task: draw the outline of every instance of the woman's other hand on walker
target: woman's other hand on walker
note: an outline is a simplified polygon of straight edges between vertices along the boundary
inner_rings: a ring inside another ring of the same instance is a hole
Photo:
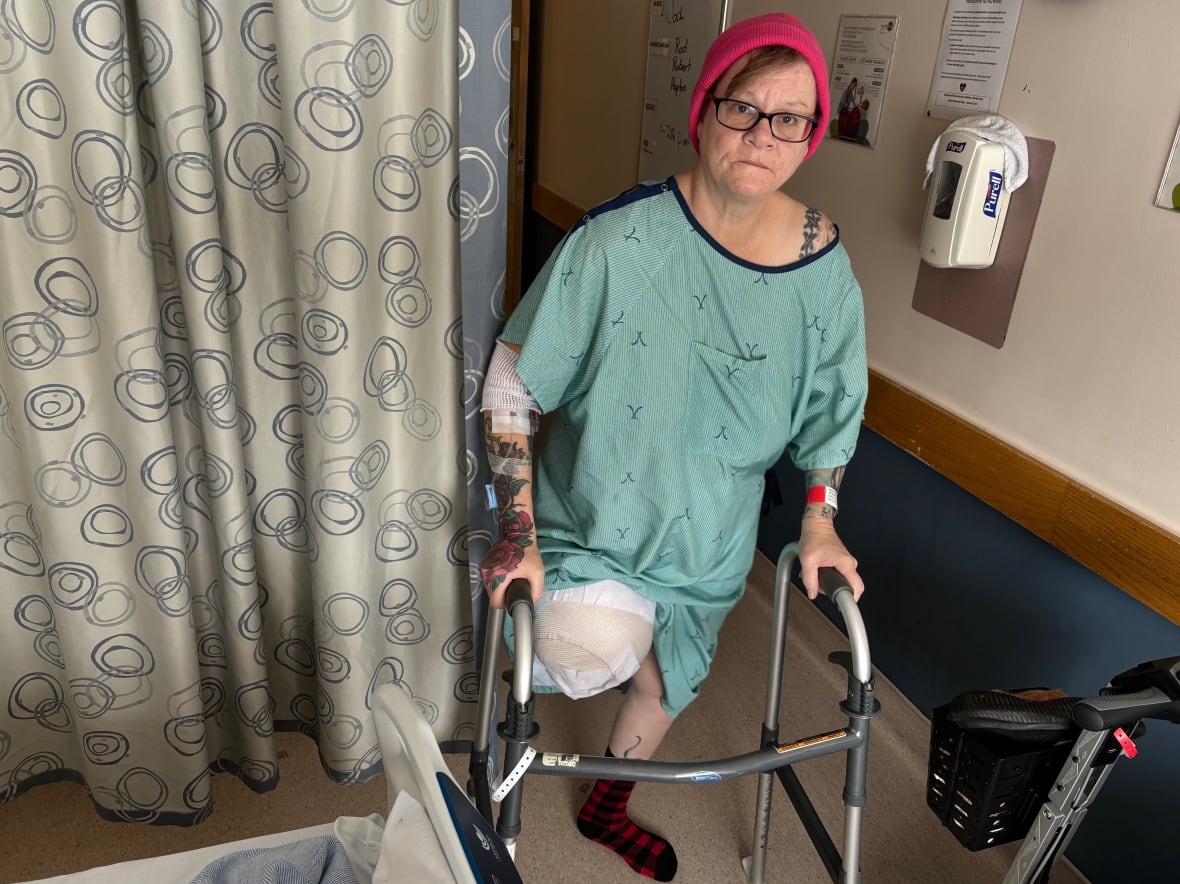
[[[529,584],[534,606],[543,593],[545,572],[543,562],[534,542],[527,546],[522,546],[518,537],[502,536],[491,548],[479,566],[480,574],[492,608],[504,608],[507,586],[515,579],[525,579]]]
[[[844,577],[854,594],[854,598],[858,601],[864,590],[864,583],[857,571],[857,560],[850,554],[837,534],[831,519],[823,517],[805,517],[802,522],[799,550],[799,558],[802,582],[809,598],[816,599],[819,593],[818,570],[823,567],[833,567]]]

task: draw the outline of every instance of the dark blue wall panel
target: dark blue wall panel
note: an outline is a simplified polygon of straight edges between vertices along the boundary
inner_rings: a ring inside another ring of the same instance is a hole
[[[1179,628],[866,428],[840,494],[839,533],[858,562],[868,590],[861,602],[875,665],[926,714],[962,691],[979,688],[1058,687],[1072,695],[1095,695],[1115,675],[1143,661],[1180,654]],[[1150,721],[1135,760],[1120,759],[1066,854],[1093,883],[1180,880],[1174,853],[1180,833],[1180,726]],[[760,528],[759,547],[774,561],[783,545],[798,536],[803,491],[801,476],[786,461],[775,468],[786,503],[769,511]]]

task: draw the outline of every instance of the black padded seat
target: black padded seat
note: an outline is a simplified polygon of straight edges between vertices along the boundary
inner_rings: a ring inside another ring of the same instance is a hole
[[[1056,697],[1048,699],[1031,699],[1019,696],[1019,692],[992,690],[979,690],[961,693],[947,705],[947,718],[964,731],[982,732],[1030,742],[1055,742],[1076,737],[1080,729],[1071,716],[1073,708],[1079,697]]]

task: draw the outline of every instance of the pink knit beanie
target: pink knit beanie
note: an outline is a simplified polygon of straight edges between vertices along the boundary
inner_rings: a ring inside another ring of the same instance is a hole
[[[825,57],[814,35],[795,17],[785,13],[771,13],[740,21],[722,32],[712,44],[706,54],[699,78],[692,92],[688,123],[688,130],[693,147],[699,152],[697,129],[706,95],[733,63],[746,53],[759,48],[771,46],[784,46],[794,49],[807,61],[815,77],[818,103],[818,123],[811,137],[806,159],[814,153],[824,136],[829,120],[829,87]]]

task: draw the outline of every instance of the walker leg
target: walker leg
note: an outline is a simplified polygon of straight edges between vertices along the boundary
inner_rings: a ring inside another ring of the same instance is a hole
[[[505,743],[504,766],[505,777],[514,770],[525,755],[530,740],[535,739],[540,730],[535,721],[535,698],[531,695],[521,704],[514,695],[507,698],[505,720],[498,732]],[[505,842],[514,844],[521,831],[521,813],[524,783],[524,779],[520,779],[501,800],[499,817],[496,826],[497,833]],[[527,664],[523,660],[517,659],[518,666]],[[528,659],[531,663],[531,653]]]
[[[766,700],[760,745],[764,747],[776,745],[778,737],[778,715],[780,703],[790,592],[790,574],[797,552],[797,545],[791,543],[781,552],[776,571],[776,580],[768,667]],[[773,774],[768,772],[759,775],[755,822],[751,856],[742,860],[749,884],[764,884],[773,784]]]
[[[1072,839],[1097,794],[1111,773],[1117,754],[1104,763],[1111,731],[1089,731],[1083,730],[1074,744],[1069,760],[1063,768],[1003,880],[1003,884],[1037,884],[1048,879],[1049,871]]]
[[[743,858],[742,862],[748,884],[765,884],[765,870],[768,845],[769,822],[773,784],[773,774],[769,772],[759,775],[753,850],[750,856]]]
[[[847,807],[845,815],[845,826],[844,861],[841,878],[842,884],[860,884],[859,857],[859,846],[861,827],[862,807]]]
[[[488,607],[484,641],[477,718],[477,729],[473,742],[469,770],[472,791],[477,810],[490,823],[494,823],[490,793],[490,742],[496,706],[498,654],[505,613],[503,609]]]
[[[866,795],[868,736],[869,719],[863,719],[858,724],[863,729],[862,742],[848,751],[846,762],[846,779],[844,795],[845,815],[844,836],[841,869],[841,881],[847,884],[860,884],[859,858],[862,818]]]

